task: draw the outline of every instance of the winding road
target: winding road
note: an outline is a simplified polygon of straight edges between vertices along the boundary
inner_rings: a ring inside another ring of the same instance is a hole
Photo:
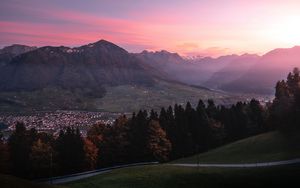
[[[296,158],[298,159],[286,160],[271,162],[255,163],[251,163],[233,164],[188,164],[184,163],[168,164],[174,166],[192,167],[213,167],[230,168],[249,168],[264,167],[268,167],[284,165],[292,165],[299,164],[300,166],[300,158]]]
[[[62,176],[55,177],[51,178],[36,180],[36,182],[50,184],[61,184],[70,182],[78,180],[83,179],[97,175],[106,173],[116,169],[126,168],[128,167],[141,166],[158,164],[158,162],[145,162],[143,163],[137,163],[122,165],[105,168],[98,169],[96,170],[73,174]]]
[[[112,170],[124,168],[137,166],[154,165],[159,163],[157,162],[147,162],[145,163],[137,163],[117,166],[90,171],[74,174],[63,176],[46,179],[38,180],[37,182],[52,184],[59,184],[66,183],[82,179],[109,172],[113,171]],[[272,162],[254,163],[231,164],[187,164],[183,163],[173,164],[165,164],[171,166],[192,167],[210,167],[231,168],[251,168],[268,167],[286,165],[299,165],[300,167],[300,158],[296,158],[298,159],[286,160]]]

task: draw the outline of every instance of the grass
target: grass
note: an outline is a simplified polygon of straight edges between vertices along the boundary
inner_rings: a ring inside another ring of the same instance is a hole
[[[190,188],[207,187],[211,188],[218,187],[285,187],[288,185],[293,185],[292,182],[297,182],[300,176],[300,167],[280,167],[252,169],[233,169],[211,168],[203,168],[199,169],[191,167],[178,167],[163,165],[154,166],[136,167],[117,170],[106,174],[100,175],[76,182],[65,184],[66,187],[75,188],[83,188],[87,187],[96,188],[175,188],[186,187]]]
[[[152,87],[128,85],[114,86],[106,86],[107,91],[104,97],[94,96],[87,95],[88,91],[77,89],[79,90],[72,91],[55,88],[47,88],[40,90],[30,92],[26,91],[18,92],[0,92],[0,112],[19,112],[40,110],[44,111],[48,111],[61,109],[72,110],[88,110],[95,111],[118,112],[130,112],[137,111],[141,109],[153,109],[160,110],[161,107],[167,107],[176,103],[180,104],[184,104],[188,101],[196,105],[200,98],[204,100],[210,99],[214,99],[217,104],[231,104],[239,100],[245,100],[245,97],[239,97],[220,92],[207,90],[209,89],[192,87],[187,85],[182,84],[159,81]]]
[[[114,170],[110,172],[74,182],[64,184],[63,187],[74,188],[83,188],[87,187],[96,188],[175,188],[185,187],[192,188],[205,187],[211,188],[224,187],[228,187],[232,188],[237,187],[287,187],[290,185],[298,185],[300,174],[300,165],[290,166],[267,167],[255,168],[212,168],[182,167],[172,166],[168,164],[157,165],[134,167]],[[271,132],[242,140],[200,155],[201,162],[247,162],[268,161],[286,159],[291,159],[296,157],[300,157],[300,148],[299,143],[300,139],[296,133],[284,134],[277,132]],[[30,182],[4,175],[0,175],[1,187],[19,187],[38,188],[40,187],[53,188],[53,186],[30,183]],[[196,156],[183,159],[174,162],[195,163]]]
[[[152,87],[146,87],[127,85],[108,87],[106,88],[107,92],[105,96],[96,100],[95,101],[95,105],[98,110],[112,112],[130,112],[137,111],[141,109],[151,109],[160,110],[161,107],[167,107],[176,103],[185,105],[189,101],[193,104],[197,104],[200,98],[204,100],[210,99],[214,99],[217,104],[231,104],[239,100],[245,100],[245,98],[233,96],[221,92],[211,91],[206,89],[193,87],[176,83],[170,83],[161,81]]]
[[[0,187],[3,188],[64,188],[61,186],[56,186],[44,184],[34,183],[27,180],[25,180],[20,178],[12,177],[14,176],[0,174]]]
[[[153,188],[172,188],[187,187],[191,188],[202,187],[207,187],[211,188],[218,187],[283,187],[297,183],[300,176],[300,165],[292,166],[265,167],[261,168],[211,168],[181,167],[171,166],[169,163],[162,165],[157,165],[138,167],[134,167],[123,169],[115,170],[111,172],[86,179],[66,184],[64,185],[71,188],[82,188],[86,187],[101,188]],[[279,132],[272,132],[256,136],[239,141],[200,155],[174,161],[174,163],[196,163],[199,157],[200,162],[223,163],[257,162],[290,159],[300,157],[300,148],[299,143],[300,139],[297,134],[293,133],[287,134],[283,134]]]
[[[177,160],[172,163],[197,163],[199,160],[199,163],[230,163],[259,162],[263,162],[292,159],[296,158],[300,158],[300,138],[299,134],[292,133],[286,134],[281,133],[276,131],[252,137],[235,142],[208,152],[190,157]]]
[[[37,110],[42,111],[49,111],[61,109],[74,110],[88,110],[86,109],[93,110],[94,108],[92,98],[85,96],[83,91],[72,91],[54,88],[45,88],[45,89],[33,91],[29,92],[30,91],[12,92],[0,92],[0,112],[33,112]]]

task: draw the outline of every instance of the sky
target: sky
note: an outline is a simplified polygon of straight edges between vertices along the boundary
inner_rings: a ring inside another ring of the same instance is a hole
[[[49,45],[58,46],[62,45],[74,47],[94,42],[103,39],[110,41],[124,48],[130,52],[140,52],[144,50],[156,51],[161,50],[166,50],[186,56],[218,56],[228,54],[233,54],[253,53],[262,54],[275,48],[293,47],[300,44],[300,0],[168,0],[50,0],[0,0],[0,47],[15,44],[22,44],[38,46],[44,46]]]

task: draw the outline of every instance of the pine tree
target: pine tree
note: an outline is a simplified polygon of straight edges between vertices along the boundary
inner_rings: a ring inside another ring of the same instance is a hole
[[[29,131],[27,131],[24,124],[19,122],[15,125],[15,130],[9,138],[8,143],[10,155],[10,162],[11,160],[13,174],[17,176],[30,178],[31,172],[30,174],[31,169],[31,163],[30,159],[31,147],[33,143],[37,139],[36,135],[36,131],[33,129]]]
[[[139,111],[137,115],[134,117],[132,117],[128,124],[129,128],[129,133],[128,137],[130,145],[129,152],[130,157],[132,161],[131,162],[147,161],[148,157],[146,153],[146,144],[147,130],[149,121],[147,117],[148,114],[147,111]]]
[[[84,167],[85,159],[84,146],[84,142],[78,129],[76,129],[68,127],[65,131],[61,131],[59,136],[56,141],[56,149],[58,156],[58,161],[57,161],[61,171],[64,174],[75,173],[81,171]]]
[[[0,133],[0,173],[10,173],[10,169],[11,169],[10,165],[9,156],[9,149],[7,143],[6,144],[3,140],[3,136],[1,132]]]

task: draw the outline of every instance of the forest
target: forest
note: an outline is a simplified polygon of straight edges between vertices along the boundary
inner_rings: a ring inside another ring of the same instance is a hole
[[[1,138],[0,145],[0,172],[30,179],[35,179],[68,174],[121,164],[126,164],[138,162],[153,161],[165,162],[199,153],[251,136],[274,130],[279,130],[283,132],[300,131],[300,70],[296,68],[288,75],[286,80],[278,81],[276,87],[275,97],[273,101],[264,105],[254,99],[248,102],[239,102],[229,107],[215,105],[213,100],[204,101],[200,100],[195,106],[188,102],[184,106],[178,105],[161,108],[160,112],[141,110],[130,117],[124,115],[117,118],[113,124],[95,124],[88,131],[87,136],[83,137],[78,129],[67,127],[61,131],[58,137],[38,131],[34,129],[27,130],[23,122],[16,123],[14,131],[7,141]]]

